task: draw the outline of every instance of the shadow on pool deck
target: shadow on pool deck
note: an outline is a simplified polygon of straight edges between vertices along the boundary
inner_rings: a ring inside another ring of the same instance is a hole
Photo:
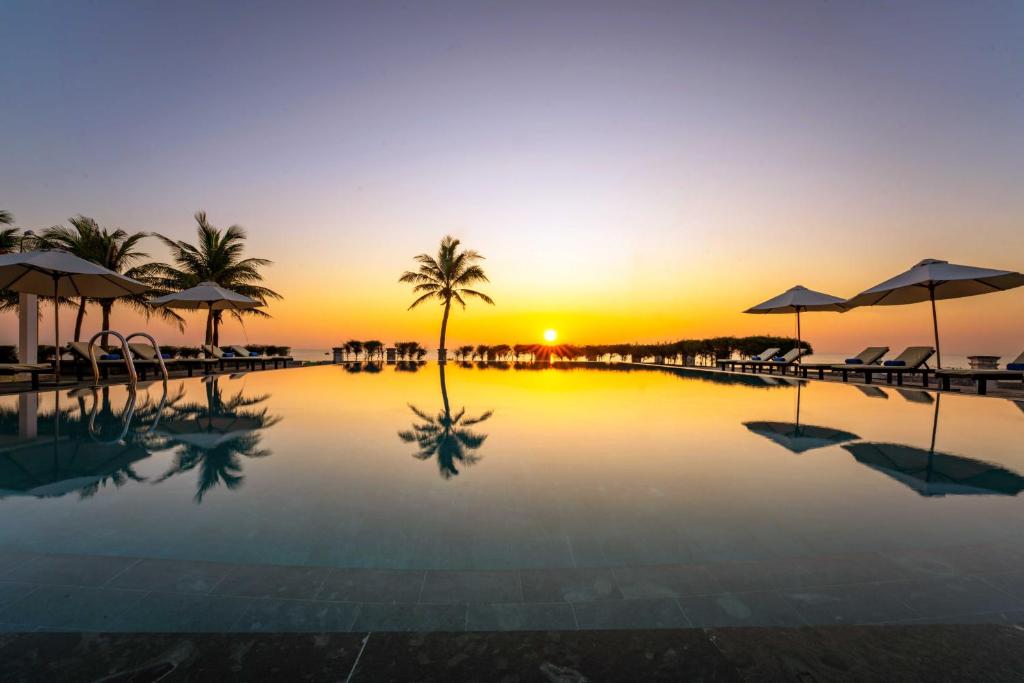
[[[932,625],[924,626],[847,626],[789,629],[739,629],[631,631],[486,633],[220,634],[109,634],[37,633],[0,635],[0,676],[5,681],[219,681],[223,680],[444,681],[538,681],[550,683],[593,681],[826,681],[961,680],[1018,681],[1024,668],[1024,628],[998,625]]]

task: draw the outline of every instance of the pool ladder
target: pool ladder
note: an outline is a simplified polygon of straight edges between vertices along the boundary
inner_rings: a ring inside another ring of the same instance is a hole
[[[105,330],[95,333],[90,340],[88,349],[94,377],[94,384],[98,386],[100,382],[100,372],[98,364],[96,340],[105,335],[112,335],[120,341],[122,356],[125,361],[130,383],[133,387],[138,383],[138,376],[128,343],[129,339],[140,337],[148,339],[155,351],[155,355],[164,383],[169,379],[168,373],[159,345],[153,336],[144,332],[135,332],[126,337],[113,330]]]

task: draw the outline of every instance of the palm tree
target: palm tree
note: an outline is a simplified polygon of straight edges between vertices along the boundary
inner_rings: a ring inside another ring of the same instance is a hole
[[[54,226],[44,231],[40,239],[40,245],[45,249],[60,248],[87,260],[96,261],[100,250],[97,243],[98,239],[99,227],[93,219],[81,215],[69,218],[70,228],[62,226]],[[80,341],[82,325],[86,314],[87,298],[79,296],[73,341]]]
[[[458,347],[455,352],[458,360],[463,360],[472,356],[473,348],[471,345],[464,345]]]
[[[152,275],[164,291],[180,291],[208,281],[256,300],[265,305],[269,299],[282,299],[280,294],[260,284],[263,280],[260,269],[273,263],[269,260],[243,256],[247,234],[242,227],[234,224],[224,231],[209,224],[205,211],[195,213],[197,241],[195,245],[161,235],[156,235],[170,250],[174,264],[152,264]],[[222,310],[209,310],[207,322],[207,344],[218,345]],[[241,310],[231,309],[231,315],[242,324],[244,315],[270,317],[265,311],[253,308]]]
[[[449,405],[445,378],[445,365],[439,364],[443,410],[434,416],[410,404],[411,411],[423,422],[413,425],[412,429],[399,432],[398,436],[403,442],[416,444],[420,449],[412,456],[420,460],[427,460],[436,456],[440,475],[444,480],[460,474],[456,465],[467,466],[475,464],[480,460],[480,456],[472,452],[480,448],[487,439],[487,435],[474,432],[469,427],[486,421],[493,415],[493,411],[488,411],[476,417],[467,417],[464,407],[453,415]]]
[[[493,305],[494,301],[488,295],[468,287],[480,282],[489,282],[479,262],[485,258],[473,250],[458,251],[460,241],[449,235],[442,239],[437,256],[433,257],[427,254],[420,254],[414,258],[420,264],[418,271],[406,271],[398,280],[403,283],[414,284],[413,292],[419,295],[408,308],[410,310],[430,299],[437,299],[444,307],[440,333],[439,352],[439,359],[444,356],[445,350],[446,331],[452,299],[465,307],[466,303],[464,297],[475,297]]]
[[[354,360],[359,361],[359,355],[363,349],[363,343],[358,340],[349,340],[345,345],[348,351],[352,353]]]
[[[382,355],[384,346],[382,342],[378,340],[371,340],[363,342],[363,346],[367,361],[371,360],[375,357],[378,357]]]
[[[20,231],[16,228],[10,227],[0,230],[0,253],[8,253],[14,250],[20,240]],[[10,291],[4,291],[0,296],[0,311],[5,311],[17,308],[19,300],[18,294]],[[14,221],[13,215],[8,211],[0,209],[0,225],[12,225]]]
[[[0,253],[8,253],[14,250],[20,239],[20,232],[17,228],[11,227],[0,230]],[[14,217],[9,211],[0,209],[0,225],[13,225]]]
[[[84,259],[98,264],[110,270],[151,285],[151,290],[145,295],[131,295],[118,298],[96,299],[100,306],[102,314],[101,330],[110,329],[110,317],[115,301],[120,301],[148,319],[154,311],[147,303],[147,296],[159,296],[168,292],[162,288],[158,276],[158,264],[139,263],[150,256],[137,248],[149,234],[142,232],[128,233],[120,228],[112,232],[100,227],[94,219],[80,215],[68,220],[72,227],[55,226],[45,230],[39,241],[44,248],[59,248],[64,249]],[[79,341],[86,310],[87,299],[80,296],[73,340]],[[163,319],[177,324],[179,330],[184,331],[184,319],[170,309],[161,308],[155,310]],[[106,345],[108,340],[105,334],[100,343]]]

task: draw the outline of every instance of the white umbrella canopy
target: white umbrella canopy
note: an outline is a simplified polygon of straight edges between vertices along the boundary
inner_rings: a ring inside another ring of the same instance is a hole
[[[767,314],[796,313],[798,349],[802,348],[800,317],[801,311],[826,311],[841,312],[846,310],[844,299],[816,291],[797,285],[775,297],[744,311],[751,314]],[[796,360],[800,362],[799,355]]]
[[[46,250],[4,254],[0,255],[0,288],[18,292],[49,296],[108,298],[144,293],[149,286],[62,250]]]
[[[931,301],[937,365],[941,369],[941,357],[935,300],[958,298],[1008,290],[1024,285],[1024,273],[954,264],[934,259],[924,259],[910,269],[855,296],[845,302],[847,308],[874,305],[901,305]]]
[[[59,307],[55,297],[76,297],[111,298],[144,293],[149,286],[62,250],[44,250],[4,254],[0,255],[0,289],[54,297],[55,327],[55,376],[59,384],[60,376]]]
[[[211,310],[243,310],[255,308],[263,305],[261,302],[211,282],[202,282],[192,288],[153,299],[149,302],[151,306],[194,310],[198,309]],[[206,339],[207,344],[212,344],[212,320],[208,319]]]
[[[233,309],[240,310],[254,308],[262,305],[262,303],[232,290],[220,286],[212,282],[203,282],[191,288],[153,299],[149,302],[151,306],[184,309],[207,309],[218,310]]]

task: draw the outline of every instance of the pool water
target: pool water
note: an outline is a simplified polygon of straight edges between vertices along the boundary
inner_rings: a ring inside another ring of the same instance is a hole
[[[154,596],[177,591],[350,606],[337,628],[462,628],[486,604],[493,628],[529,627],[532,618],[569,628],[935,620],[1019,620],[1024,611],[1024,406],[1003,399],[628,366],[486,367],[422,365],[324,366],[152,383],[133,394],[122,386],[0,397],[0,558],[0,623],[91,629],[82,613],[37,616],[23,590],[43,591],[70,586],[136,592],[152,620]],[[292,590],[232,588],[232,576],[253,570],[306,572]],[[362,589],[383,579],[420,589],[401,595]],[[144,630],[125,609],[97,625]],[[249,629],[253,621],[236,616],[217,630]],[[447,610],[420,623],[424,608],[442,604]],[[131,582],[142,566],[163,578]],[[206,575],[209,580],[181,586],[180,576]],[[109,568],[84,577],[88,563]],[[377,603],[391,605],[387,614],[372,615]]]

